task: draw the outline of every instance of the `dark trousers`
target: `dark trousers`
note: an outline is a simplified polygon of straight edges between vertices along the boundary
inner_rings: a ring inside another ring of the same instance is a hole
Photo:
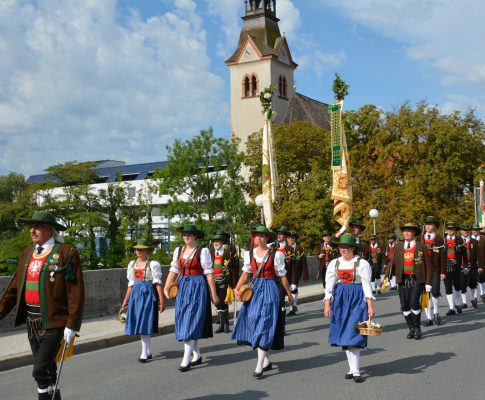
[[[57,367],[55,361],[55,357],[63,338],[64,328],[58,328],[42,330],[40,320],[35,321],[28,319],[27,324],[29,341],[34,358],[33,376],[39,388],[44,389],[55,384],[57,376]]]
[[[290,285],[291,284],[298,285],[299,282],[302,276],[303,268],[301,265],[294,263],[296,264],[293,264],[291,269],[292,269],[290,277],[291,277]]]
[[[470,287],[470,289],[476,289],[477,287],[478,275],[478,270],[475,268],[471,268],[472,269],[469,269],[467,275],[462,272],[461,273],[461,287],[462,293],[466,293],[467,289],[467,287]]]
[[[478,273],[478,283],[485,283],[485,272],[483,271]]]
[[[323,286],[325,289],[326,284],[325,280],[326,274],[326,270],[327,270],[326,266],[323,266],[321,270],[321,274],[320,274]]]
[[[432,288],[431,293],[432,297],[438,298],[441,296],[440,289],[441,284],[440,273],[435,271],[432,275]]]
[[[453,293],[453,289],[456,291],[461,291],[461,266],[454,265],[456,266],[448,266],[446,272],[446,277],[444,281],[445,289],[445,293],[448,295]]]
[[[414,310],[416,311],[421,309],[420,299],[424,284],[419,284],[416,280],[404,279],[398,286],[398,291],[400,300],[401,308],[403,312]]]
[[[375,282],[376,280],[381,278],[381,269],[380,265],[371,265],[372,269],[371,282]]]
[[[219,311],[223,311],[228,310],[228,304],[224,302],[227,294],[227,290],[228,286],[227,283],[222,282],[218,282],[216,281],[215,285],[217,297],[219,298],[219,303],[217,307],[218,312]]]

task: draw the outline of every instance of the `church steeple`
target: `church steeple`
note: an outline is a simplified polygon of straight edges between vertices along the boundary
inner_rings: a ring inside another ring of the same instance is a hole
[[[252,15],[261,14],[266,14],[270,15],[274,18],[276,18],[276,0],[245,0],[245,16]]]

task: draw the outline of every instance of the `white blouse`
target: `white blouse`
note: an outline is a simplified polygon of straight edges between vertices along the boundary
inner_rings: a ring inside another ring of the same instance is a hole
[[[277,276],[286,276],[285,261],[285,257],[283,253],[278,251],[275,253],[274,264],[275,272]],[[252,273],[252,270],[250,256],[250,252],[245,250],[242,270],[243,272]],[[261,263],[264,257],[258,257],[254,251],[252,256],[255,258],[256,262]]]
[[[208,248],[205,247],[200,250],[200,263],[203,269],[204,274],[213,274],[213,262]],[[173,257],[171,264],[170,272],[179,273],[179,266],[178,261],[180,253],[182,247],[178,247],[174,252]],[[188,254],[184,254],[181,258],[185,261],[189,257],[190,253]],[[193,258],[195,253],[190,257]]]
[[[154,260],[150,260],[149,268],[146,268],[146,272],[145,281],[153,281],[153,284],[161,284],[162,274],[161,267],[158,262]],[[127,269],[127,273],[128,285],[129,287],[134,285],[135,281],[135,267],[136,263],[133,259],[129,264]]]
[[[333,299],[333,289],[337,280],[336,265],[338,259],[339,263],[339,270],[354,270],[354,264],[359,257],[356,255],[351,261],[344,261],[343,257],[340,257],[331,261],[327,268],[325,279],[326,283],[324,300]],[[362,286],[365,298],[373,298],[372,294],[372,290],[370,282],[371,280],[372,270],[368,262],[361,258],[357,269],[356,270],[361,279]]]

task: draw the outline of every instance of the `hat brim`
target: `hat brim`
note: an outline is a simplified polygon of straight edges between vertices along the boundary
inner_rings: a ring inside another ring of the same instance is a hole
[[[147,249],[151,249],[151,247],[143,245],[135,245],[131,247],[134,249],[140,249],[138,250]]]
[[[224,243],[227,243],[227,238],[221,235],[215,235],[210,237],[209,236],[209,240],[214,241],[220,241]]]
[[[360,228],[362,232],[364,231],[366,227],[364,225],[360,224],[350,223],[349,226],[350,228],[355,226]]]
[[[205,236],[204,232],[199,230],[191,231],[187,231],[182,227],[178,227],[180,228],[176,228],[176,231],[181,233],[184,234],[184,233],[193,234],[199,239],[204,237]]]
[[[438,228],[440,227],[441,223],[439,220],[427,220],[423,221],[423,224],[433,224]]]
[[[274,240],[276,236],[275,232],[266,232],[254,231],[250,231],[250,233],[253,238],[258,234],[264,235],[268,236],[268,242],[270,242]]]
[[[18,219],[18,222],[23,224],[30,225],[43,224],[48,225],[53,227],[57,230],[59,231],[63,231],[67,230],[67,227],[57,223],[52,223],[42,220],[38,220],[30,218],[22,218]]]
[[[410,230],[414,230],[416,235],[416,236],[420,235],[422,231],[421,228],[414,226],[401,226],[400,229],[401,231]]]

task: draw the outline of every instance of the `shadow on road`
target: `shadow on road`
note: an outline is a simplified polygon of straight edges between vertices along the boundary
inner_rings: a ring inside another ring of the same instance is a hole
[[[457,355],[454,353],[448,352],[446,353],[439,353],[415,356],[403,358],[402,359],[385,363],[372,365],[362,368],[362,371],[366,373],[369,378],[386,376],[396,374],[416,374],[424,372],[427,368],[448,360]]]
[[[191,397],[188,399],[195,400],[205,400],[203,399],[212,400],[218,400],[227,399],[231,400],[242,399],[246,400],[253,399],[257,400],[258,399],[268,398],[270,396],[266,392],[254,390],[247,390],[240,393],[216,394],[212,394],[207,396],[195,397]]]

